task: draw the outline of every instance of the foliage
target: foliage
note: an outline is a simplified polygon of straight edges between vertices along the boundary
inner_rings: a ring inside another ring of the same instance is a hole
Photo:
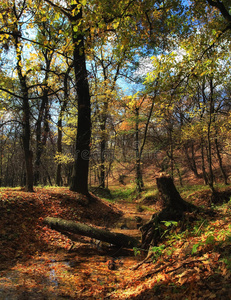
[[[165,250],[165,245],[159,245],[161,246],[156,246],[151,248],[151,250],[153,253],[153,260],[156,261],[163,253],[164,248]]]
[[[87,67],[86,78],[90,90],[92,131],[91,141],[86,142],[93,154],[90,158],[90,182],[106,185],[119,163],[129,162],[129,168],[137,167],[137,184],[142,183],[142,168],[144,163],[155,164],[159,168],[182,180],[182,168],[187,167],[182,157],[186,157],[189,166],[198,177],[203,172],[204,179],[212,188],[215,178],[214,157],[218,156],[220,172],[227,183],[227,176],[224,165],[225,153],[230,151],[230,104],[230,77],[229,4],[227,0],[219,6],[216,1],[194,1],[187,3],[177,0],[164,2],[146,1],[120,1],[116,3],[95,0],[89,1],[67,1],[66,5],[49,0],[39,1],[0,1],[1,11],[0,23],[1,65],[0,107],[8,111],[1,120],[4,132],[1,139],[1,153],[2,185],[24,184],[20,178],[25,166],[22,162],[28,156],[20,150],[20,136],[25,136],[25,124],[27,129],[29,145],[25,151],[33,152],[35,180],[38,184],[48,181],[55,183],[58,171],[64,184],[70,183],[72,171],[70,165],[62,164],[60,159],[52,159],[56,154],[65,161],[65,155],[75,158],[77,132],[78,102],[77,89],[79,74],[75,75],[73,55],[78,43],[73,43],[73,38],[84,37],[85,46],[79,53],[85,52],[85,62]],[[201,154],[197,149],[191,158],[187,153],[199,145],[210,150]],[[13,147],[21,159],[17,160],[15,155],[8,155],[8,147]],[[12,162],[17,174],[7,174],[7,170],[12,169]],[[204,165],[203,170],[200,164],[204,154]],[[149,62],[149,67],[146,71],[145,62]],[[13,137],[17,142],[13,143]]]

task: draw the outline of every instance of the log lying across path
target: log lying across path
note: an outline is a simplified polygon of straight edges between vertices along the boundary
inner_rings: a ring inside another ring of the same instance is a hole
[[[114,233],[106,230],[93,227],[82,223],[71,221],[66,220],[59,218],[48,217],[44,219],[44,223],[50,226],[51,228],[61,232],[66,231],[77,234],[89,237],[118,246],[126,248],[131,249],[134,247],[137,247],[140,242],[135,238],[119,233]]]
[[[157,186],[158,188],[160,201],[162,202],[163,208],[160,212],[154,214],[149,222],[143,225],[140,229],[142,236],[141,242],[135,238],[119,233],[115,233],[105,230],[97,228],[84,224],[57,218],[48,217],[44,219],[44,222],[52,228],[61,232],[69,232],[89,237],[118,246],[131,249],[138,246],[144,249],[147,249],[151,246],[157,245],[160,241],[162,236],[161,229],[162,222],[171,221],[182,221],[186,212],[198,211],[198,208],[192,204],[187,202],[182,199],[174,184],[172,178],[165,174],[160,174],[157,180]]]

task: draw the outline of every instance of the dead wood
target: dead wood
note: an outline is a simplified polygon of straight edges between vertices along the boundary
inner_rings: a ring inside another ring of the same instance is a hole
[[[87,225],[82,223],[71,221],[66,220],[59,218],[48,217],[44,219],[44,223],[50,226],[51,228],[61,232],[65,231],[85,236],[106,242],[117,246],[126,248],[131,249],[138,246],[140,242],[135,238],[119,233],[114,233],[107,230],[102,229]]]
[[[142,248],[147,249],[151,246],[157,245],[160,240],[163,233],[162,227],[164,227],[164,222],[169,221],[175,221],[177,222],[182,220],[186,212],[191,212],[199,209],[192,204],[185,201],[181,197],[175,186],[173,181],[171,177],[164,174],[160,174],[160,176],[156,179],[159,195],[159,200],[161,201],[163,208],[159,213],[154,214],[149,222],[145,224],[140,228],[142,235]]]
[[[171,262],[166,264],[162,266],[157,269],[151,270],[144,274],[141,279],[147,278],[153,275],[163,271],[164,269],[166,274],[169,273],[174,272],[185,266],[193,263],[202,262],[208,260],[205,258],[197,258],[195,259],[189,258],[179,263],[178,261]],[[174,267],[168,270],[165,270],[169,267],[173,267],[171,266],[175,266]],[[176,266],[173,265],[175,265],[176,263]]]

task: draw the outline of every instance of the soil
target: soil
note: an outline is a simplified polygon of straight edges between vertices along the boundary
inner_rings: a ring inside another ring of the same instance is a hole
[[[44,225],[43,219],[48,216],[72,220],[84,223],[133,236],[140,237],[139,225],[149,220],[153,213],[159,209],[157,202],[144,208],[139,199],[131,201],[121,199],[116,202],[109,202],[97,197],[89,204],[83,196],[69,191],[68,188],[37,188],[34,193],[27,193],[19,189],[0,189],[0,299],[18,300],[31,299],[134,299],[229,299],[230,291],[230,271],[227,260],[231,252],[230,241],[231,232],[230,225],[230,206],[225,206],[213,220],[211,216],[212,228],[223,228],[227,233],[222,243],[217,243],[215,247],[209,243],[200,244],[201,237],[194,237],[165,240],[165,250],[156,249],[155,256],[141,264],[142,260],[147,256],[147,252],[137,249],[132,250],[117,248],[112,245],[78,235],[62,234]],[[204,224],[200,223],[198,231],[202,230]],[[192,255],[193,249],[197,251]]]

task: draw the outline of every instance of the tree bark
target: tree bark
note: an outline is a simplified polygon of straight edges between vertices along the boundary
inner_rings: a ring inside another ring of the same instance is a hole
[[[139,149],[139,111],[140,107],[136,107],[135,110],[135,146],[136,160],[135,164],[136,172],[136,188],[139,194],[140,193],[141,193],[144,187],[143,178],[141,168],[141,155]]]
[[[223,163],[221,153],[217,136],[218,136],[217,129],[216,131],[216,136],[214,142],[215,142],[215,146],[218,160],[221,172],[224,180],[224,184],[227,185],[228,185],[228,177],[223,166]]]
[[[174,209],[186,210],[191,204],[183,200],[176,188],[173,181],[171,177],[163,174],[164,175],[160,174],[162,175],[156,179],[158,191],[159,191],[159,197],[162,202],[164,207],[167,208],[171,207]]]
[[[29,192],[33,192],[33,154],[30,143],[31,141],[31,134],[30,115],[29,92],[28,93],[27,79],[26,74],[23,74],[22,67],[22,53],[20,39],[20,33],[15,36],[14,45],[17,52],[17,63],[16,67],[21,91],[23,97],[22,102],[22,110],[23,114],[22,125],[23,129],[22,138],[26,170],[26,184],[25,189]],[[16,21],[15,26],[15,31],[18,32],[18,25]]]
[[[74,51],[73,55],[74,59],[73,63],[75,74],[75,81],[77,93],[78,117],[77,133],[75,151],[75,160],[73,168],[72,182],[71,183],[70,190],[84,194],[88,196],[88,179],[89,167],[90,149],[91,127],[91,114],[90,95],[87,74],[85,53],[84,44],[84,33],[80,32],[81,28],[78,28],[78,32],[76,32],[75,27],[82,19],[82,8],[80,8],[76,16],[71,18],[72,26],[72,36]],[[73,12],[77,5],[72,5]]]
[[[64,98],[62,102],[60,104],[61,106],[58,119],[57,126],[58,130],[57,139],[57,153],[61,155],[62,153],[62,144],[63,126],[62,122],[63,120],[63,116],[66,109],[69,98],[69,87],[68,83],[69,79],[69,74],[73,66],[73,64],[71,64],[68,68],[65,74],[64,79]],[[60,186],[63,185],[62,174],[62,164],[60,163],[58,163],[56,173],[56,185]]]
[[[161,212],[152,216],[151,220],[140,228],[142,235],[142,245],[141,247],[146,249],[150,247],[150,245],[154,246],[158,243],[163,233],[161,231],[161,227],[165,221],[177,221],[182,220],[185,212],[189,211],[190,212],[198,209],[197,207],[187,202],[182,199],[173,182],[172,178],[162,173],[157,179],[157,186],[158,188],[160,201],[162,202],[163,208]]]
[[[214,192],[215,194],[214,183],[214,174],[212,164],[212,141],[213,135],[212,128],[215,121],[214,111],[215,113],[214,106],[214,90],[213,81],[211,78],[209,83],[210,85],[209,110],[209,117],[207,127],[207,158],[209,173],[208,184],[213,194]],[[203,94],[205,98],[205,87],[204,85]]]
[[[48,217],[44,219],[44,223],[48,225],[53,229],[57,230],[58,231],[66,231],[80,235],[83,235],[89,237],[109,243],[121,247],[123,247],[131,249],[134,247],[138,246],[139,242],[138,240],[133,237],[128,236],[120,233],[113,233],[109,231],[93,227],[82,223],[78,223],[73,221],[68,221],[63,219],[50,217]]]
[[[201,150],[201,154],[202,168],[202,172],[204,181],[204,185],[205,183],[207,186],[208,182],[208,176],[205,168],[205,164],[204,149],[204,141],[202,137],[201,139],[201,146],[200,144],[201,148],[200,146]]]
[[[195,157],[194,148],[194,143],[192,140],[189,145],[185,144],[183,145],[184,147],[184,152],[186,156],[187,162],[190,169],[194,174],[197,178],[200,178],[200,175],[198,173]],[[191,148],[191,156],[190,158],[189,149],[187,148]]]
[[[34,181],[34,185],[37,186],[41,181],[40,171],[41,163],[41,157],[46,143],[49,130],[49,124],[47,119],[48,117],[49,106],[48,103],[48,89],[47,82],[48,78],[45,78],[45,82],[46,86],[44,90],[43,89],[43,94],[42,98],[41,105],[39,108],[38,117],[36,124],[36,155],[35,164]],[[42,120],[44,124],[43,129],[43,133],[42,130]],[[50,68],[47,64],[46,69]],[[42,140],[42,136],[43,134],[43,138]],[[48,77],[48,75],[45,76]]]

